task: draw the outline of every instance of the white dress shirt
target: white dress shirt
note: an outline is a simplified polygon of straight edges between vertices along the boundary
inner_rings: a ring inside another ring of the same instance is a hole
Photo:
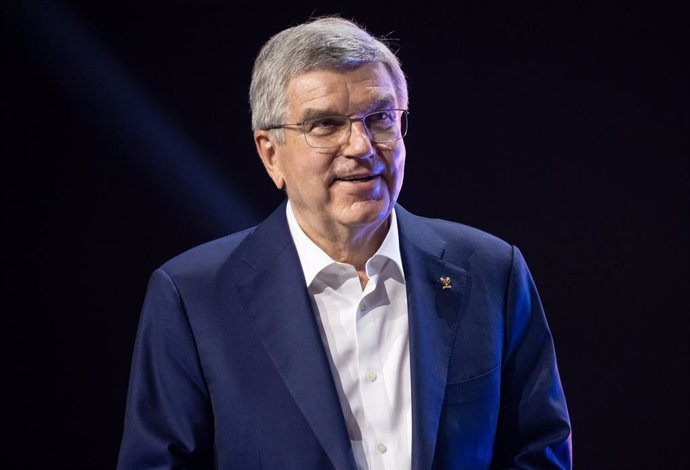
[[[359,470],[405,470],[411,468],[411,396],[407,302],[405,280],[401,259],[396,216],[393,209],[388,233],[376,253],[366,262],[365,269],[369,280],[363,290],[355,266],[335,261],[312,241],[299,226],[288,201],[287,216],[290,231],[297,250],[324,344],[330,356],[329,360],[356,460]]]

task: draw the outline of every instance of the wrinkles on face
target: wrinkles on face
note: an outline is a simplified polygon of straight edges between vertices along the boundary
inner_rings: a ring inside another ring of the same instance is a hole
[[[373,143],[362,122],[356,121],[351,124],[350,137],[337,147],[317,148],[309,146],[300,128],[288,128],[286,142],[275,147],[272,170],[275,178],[284,181],[297,221],[308,236],[329,254],[340,252],[338,259],[349,259],[348,252],[364,255],[375,249],[385,233],[388,219],[402,186],[405,156],[405,146],[402,140],[384,143]],[[351,117],[360,117],[381,107],[396,107],[395,89],[388,71],[380,64],[365,64],[352,71],[315,70],[293,78],[287,88],[289,122],[296,123],[308,115],[336,114]]]

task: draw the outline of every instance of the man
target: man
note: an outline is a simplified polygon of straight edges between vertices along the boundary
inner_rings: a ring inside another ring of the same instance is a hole
[[[332,17],[314,20],[278,33],[262,48],[255,62],[250,93],[254,137],[258,154],[275,185],[287,192],[287,201],[258,226],[200,246],[167,262],[152,275],[141,317],[134,355],[119,469],[310,469],[431,470],[509,468],[536,469],[570,469],[570,426],[549,330],[532,280],[518,249],[483,232],[459,224],[416,217],[395,204],[403,181],[408,102],[406,81],[395,55],[386,46],[350,21]]]

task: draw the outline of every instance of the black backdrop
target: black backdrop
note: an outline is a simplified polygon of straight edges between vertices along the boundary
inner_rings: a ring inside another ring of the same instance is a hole
[[[536,279],[552,328],[574,428],[574,461],[579,469],[688,469],[688,277],[688,8],[671,2],[641,4],[588,2],[584,5],[457,4],[451,12],[446,5],[360,2],[326,6],[294,4],[237,6],[231,2],[170,0],[166,2],[7,2],[3,4],[2,149],[5,246],[2,252],[5,297],[3,355],[6,420],[2,429],[9,447],[2,459],[20,468],[113,469],[121,432],[130,358],[139,311],[149,273],[168,258],[189,247],[259,221],[282,200],[259,165],[251,140],[247,96],[252,59],[265,39],[282,28],[316,15],[338,12],[396,40],[411,91],[407,176],[400,202],[415,213],[461,221],[496,234],[521,248]]]

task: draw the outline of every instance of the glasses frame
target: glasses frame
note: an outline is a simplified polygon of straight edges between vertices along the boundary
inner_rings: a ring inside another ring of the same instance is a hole
[[[323,146],[316,146],[311,144],[307,136],[308,132],[304,127],[305,122],[314,118],[309,118],[297,123],[287,123],[271,125],[261,129],[268,131],[268,130],[285,129],[295,127],[299,128],[304,136],[306,142],[310,147],[323,149],[330,148],[334,148],[340,146],[350,138],[352,129],[353,122],[361,122],[368,138],[375,143],[387,143],[401,140],[407,135],[409,111],[405,109],[397,108],[388,108],[374,111],[365,114],[360,117],[352,117],[334,114],[330,115],[318,116],[319,119],[336,118],[344,118],[348,120],[349,124],[346,137],[343,137],[341,142],[335,145]],[[365,122],[366,118],[375,114],[390,111],[395,111],[400,112],[400,136],[394,139],[384,140],[376,140],[367,126]]]

